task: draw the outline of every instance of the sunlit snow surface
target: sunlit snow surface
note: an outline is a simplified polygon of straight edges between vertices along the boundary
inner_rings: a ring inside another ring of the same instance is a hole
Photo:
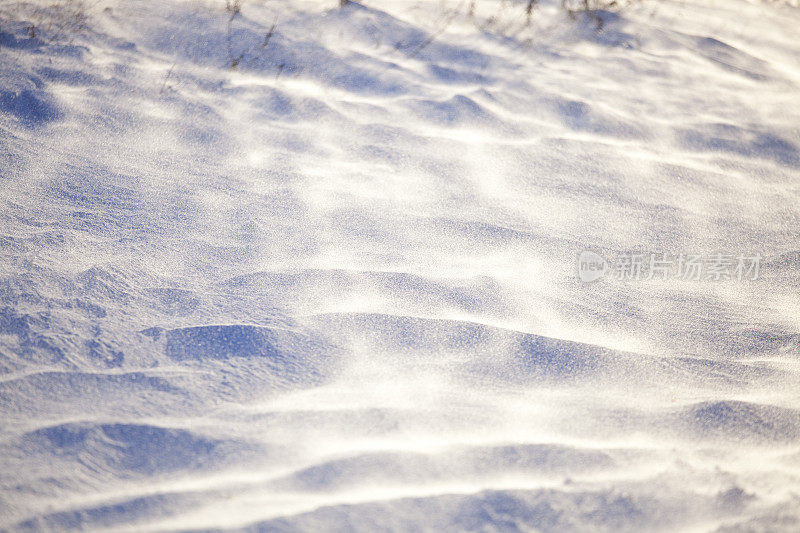
[[[0,530],[158,531],[218,528],[275,531],[800,531],[800,11],[781,3],[700,0],[645,2],[624,11],[570,19],[546,1],[526,28],[520,3],[482,1],[470,20],[464,2],[394,0],[334,9],[338,1],[248,1],[229,28],[223,2],[125,0],[94,5],[86,29],[47,40],[47,16],[24,9],[0,25]],[[610,256],[631,252],[761,254],[761,275],[756,281],[578,280],[576,260],[583,249]],[[30,38],[29,18],[37,16],[43,34]]]

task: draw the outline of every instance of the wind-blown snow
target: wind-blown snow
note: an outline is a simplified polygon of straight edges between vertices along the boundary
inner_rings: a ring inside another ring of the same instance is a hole
[[[800,521],[800,11],[785,4],[736,0],[644,1],[621,11],[567,17],[554,2],[544,2],[526,27],[522,3],[482,1],[470,19],[464,2],[394,0],[337,7],[338,1],[250,1],[231,22],[223,2],[110,0],[91,6],[85,29],[59,26],[65,15],[9,3],[0,27],[0,529],[149,531],[215,529],[282,531],[798,531]],[[763,255],[759,280],[578,280],[575,261],[583,249],[609,255],[631,252]]]

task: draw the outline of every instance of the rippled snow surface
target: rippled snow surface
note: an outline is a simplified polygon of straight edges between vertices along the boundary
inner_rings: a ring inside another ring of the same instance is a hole
[[[439,0],[368,2],[337,9],[335,0],[247,1],[232,21],[221,1],[102,1],[91,6],[83,28],[66,11],[38,10],[30,3],[4,2],[0,36],[0,528],[15,531],[160,531],[213,529],[267,531],[800,531],[800,11],[784,3],[731,0],[644,1],[621,11],[567,17],[555,1],[544,1],[525,26],[522,2],[479,2],[470,18],[466,2]],[[584,249],[609,257],[627,253],[762,255],[758,280],[579,280],[575,261]]]

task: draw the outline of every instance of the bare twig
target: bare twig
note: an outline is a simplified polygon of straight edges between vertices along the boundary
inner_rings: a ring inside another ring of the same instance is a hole
[[[164,78],[164,80],[159,92],[159,94],[163,94],[166,88],[167,84],[168,81],[171,75],[175,65],[175,63],[173,63],[168,70]]]

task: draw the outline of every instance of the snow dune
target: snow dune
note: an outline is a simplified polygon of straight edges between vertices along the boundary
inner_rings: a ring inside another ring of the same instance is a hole
[[[0,25],[0,528],[16,531],[145,531],[202,530],[283,531],[796,531],[800,526],[800,294],[798,290],[800,195],[800,11],[786,4],[739,0],[643,1],[617,13],[602,11],[569,19],[555,2],[544,1],[526,26],[521,3],[481,1],[470,18],[465,3],[400,0],[360,3],[248,1],[233,20],[221,1],[102,1],[90,8],[86,27],[57,32],[61,14],[36,11],[33,3],[7,4]],[[577,278],[577,256],[586,249],[610,258],[625,253],[762,255],[761,275],[755,280],[604,279],[588,284]]]

